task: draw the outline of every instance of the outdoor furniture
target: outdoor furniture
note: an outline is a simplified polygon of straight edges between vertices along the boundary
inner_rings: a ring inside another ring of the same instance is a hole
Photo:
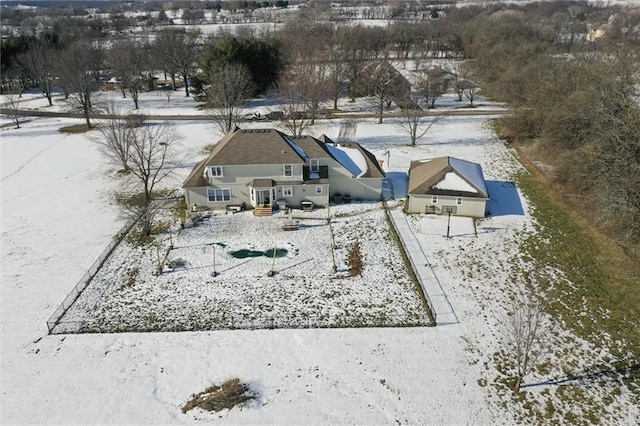
[[[291,231],[298,230],[299,228],[299,224],[298,222],[288,221],[282,227],[283,230],[286,231]]]
[[[242,206],[239,204],[230,204],[226,206],[226,210],[229,214],[229,212],[233,214],[241,211],[242,210]]]
[[[312,212],[313,210],[313,203],[309,201],[304,201],[300,204],[302,205],[302,210],[305,212]]]

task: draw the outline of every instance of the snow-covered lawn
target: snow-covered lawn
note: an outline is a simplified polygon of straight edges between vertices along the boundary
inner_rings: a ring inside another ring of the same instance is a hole
[[[594,412],[598,421],[609,424],[637,424],[640,416],[627,388],[617,380],[581,383],[577,386],[555,386],[544,382],[595,365],[609,355],[592,344],[580,340],[552,320],[554,352],[545,370],[526,379],[540,385],[526,389],[520,403],[497,384],[504,378],[503,325],[519,273],[532,266],[528,259],[520,257],[520,241],[535,229],[528,202],[511,181],[521,167],[487,125],[487,117],[445,117],[414,147],[407,146],[408,138],[391,118],[378,126],[374,120],[359,120],[354,138],[383,160],[397,198],[407,191],[402,187],[411,160],[448,155],[480,163],[489,184],[491,216],[478,223],[476,238],[454,223],[454,238],[442,237],[442,223],[422,216],[410,216],[410,223],[459,320],[458,324],[437,327],[330,329],[47,335],[46,320],[124,223],[112,201],[112,194],[125,186],[115,169],[105,164],[96,146],[83,135],[59,134],[58,129],[82,120],[60,119],[34,119],[20,129],[0,128],[2,216],[2,289],[0,320],[2,347],[2,420],[3,424],[82,423],[119,424],[186,424],[200,420],[230,424],[509,424],[538,420],[526,417],[525,404],[549,410],[542,418],[555,423],[569,422],[587,423]],[[180,409],[193,393],[236,376],[258,393],[258,399],[248,407],[212,414],[196,410],[183,415]],[[182,121],[175,123],[188,161],[165,186],[177,188],[196,162],[202,158],[201,147],[219,140],[211,123]],[[310,262],[297,266],[310,255],[301,250],[296,257],[276,259],[276,284],[287,275],[326,274],[326,263],[311,271]],[[308,133],[336,138],[343,120],[319,121]],[[236,267],[266,283],[267,257]],[[210,264],[200,270],[214,286],[230,273],[220,257],[220,278],[212,279]],[[206,248],[200,255],[181,253],[196,268],[209,260]],[[336,229],[352,229],[352,219],[335,215]],[[384,263],[388,258],[373,258],[367,249],[365,266]],[[291,240],[291,245],[284,248],[298,248],[303,243]],[[165,274],[167,280],[187,271]],[[183,106],[191,113],[196,103]],[[266,123],[251,123],[246,126],[261,127]],[[257,239],[254,248],[264,249]],[[265,250],[274,244],[265,240]],[[301,235],[310,229],[291,232]]]
[[[116,250],[73,306],[62,319],[60,328],[68,332],[74,324],[82,332],[160,331],[208,330],[230,328],[278,328],[430,325],[430,320],[406,269],[380,203],[362,203],[332,207],[331,227],[327,220],[327,209],[320,209],[310,214],[297,211],[296,217],[300,227],[298,231],[284,231],[281,226],[289,219],[282,213],[266,218],[256,218],[249,212],[208,217],[196,226],[186,228],[170,238],[165,234],[158,237],[157,244],[140,246],[125,240]],[[359,244],[363,270],[355,276],[350,276],[350,254],[355,243]],[[158,275],[158,249],[173,267]],[[250,251],[259,256],[249,257],[242,251]],[[277,276],[267,276],[272,267]]]

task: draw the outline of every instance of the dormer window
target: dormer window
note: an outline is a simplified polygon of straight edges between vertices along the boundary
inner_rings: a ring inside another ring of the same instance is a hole
[[[310,172],[319,172],[320,168],[319,159],[311,159],[310,162]]]
[[[289,164],[290,165],[283,165],[283,176],[286,177],[293,177],[293,166]]]
[[[211,177],[223,177],[223,168],[220,166],[212,166],[210,167],[211,173]]]

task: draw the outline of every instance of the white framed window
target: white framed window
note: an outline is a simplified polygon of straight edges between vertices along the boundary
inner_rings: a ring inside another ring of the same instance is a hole
[[[293,177],[293,166],[289,164],[287,165],[283,165],[283,176],[286,177]]]
[[[285,197],[289,197],[293,196],[293,187],[289,186],[286,186],[282,187],[282,196]]]
[[[316,195],[321,195],[323,192],[323,187],[321,186],[317,186],[316,185],[315,190]]]
[[[459,205],[463,205],[463,198],[459,197],[457,197],[456,200],[456,205],[461,206]]]
[[[208,201],[213,202],[227,202],[231,201],[231,189],[220,189],[216,188],[214,189],[208,189],[207,192],[208,197]]]
[[[223,177],[223,168],[220,166],[211,166],[211,177]]]
[[[436,196],[432,196],[431,203],[433,204],[437,204],[438,202],[438,197]]]
[[[320,159],[311,159],[310,162],[310,172],[319,172],[320,167],[319,160]]]

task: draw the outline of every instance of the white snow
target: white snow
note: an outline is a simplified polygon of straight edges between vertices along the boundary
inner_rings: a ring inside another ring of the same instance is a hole
[[[285,136],[285,139],[288,144],[295,150],[298,155],[306,161],[307,159],[308,161],[308,156],[304,150],[301,147],[288,137]]]
[[[487,190],[484,177],[483,175],[482,168],[476,163],[455,158],[450,158],[449,161],[451,166],[456,170],[463,176],[475,185],[479,189],[486,194],[488,193]]]
[[[478,193],[478,191],[455,172],[447,172],[442,180],[432,187],[443,190],[448,190],[465,192],[472,193]]]
[[[364,175],[368,169],[366,160],[363,155],[358,149],[346,147],[339,144],[335,146],[331,144],[327,144],[326,146],[333,157],[354,176],[358,178]]]
[[[503,347],[501,329],[517,286],[511,281],[517,265],[530,265],[517,255],[523,236],[536,231],[527,202],[511,179],[520,166],[486,124],[488,116],[445,117],[413,148],[392,118],[379,125],[368,119],[358,121],[356,141],[385,161],[386,174],[395,182],[404,183],[411,160],[441,156],[472,158],[483,166],[489,191],[491,216],[477,223],[477,236],[471,235],[469,222],[451,221],[451,239],[443,238],[446,222],[417,215],[407,218],[460,323],[441,327],[328,329],[48,335],[45,322],[124,223],[111,198],[115,191],[133,187],[130,182],[105,163],[96,146],[83,134],[67,135],[57,129],[83,121],[70,119],[34,118],[19,129],[1,127],[2,277],[0,320],[3,424],[184,424],[198,422],[236,424],[510,424],[532,422],[522,405],[494,385],[503,376],[496,366],[496,356]],[[534,373],[526,381],[537,385],[524,391],[525,398],[537,407],[554,406],[548,421],[562,424],[568,411],[585,423],[590,418],[587,410],[566,402],[567,388],[543,383],[603,362],[611,355],[594,344],[580,340],[550,318],[557,331],[550,339],[559,355],[549,365],[549,374]],[[196,410],[182,415],[181,408],[193,393],[236,376],[258,393],[258,399],[244,408],[238,407],[215,414]],[[583,401],[609,401],[608,407],[597,412],[601,422],[615,424],[639,424],[640,413],[631,391],[615,379],[579,386]],[[176,132],[182,136],[187,162],[165,186],[178,188],[201,155],[200,149],[220,138],[212,124],[204,121],[176,121]],[[141,111],[163,114],[197,114],[194,101],[175,94],[170,104],[154,93],[141,97]],[[337,136],[342,119],[318,121],[309,134]],[[245,276],[266,266],[263,259],[234,269]],[[337,218],[345,232],[360,223],[358,216]],[[258,244],[272,234],[266,224],[263,232],[243,235]],[[143,313],[152,314],[154,307],[132,298]],[[34,108],[46,108],[41,98],[24,102]],[[365,205],[344,205],[368,217]],[[202,254],[202,271],[210,271],[206,249]],[[383,265],[387,254],[383,251],[370,265]],[[249,128],[273,127],[273,123],[246,123]],[[283,260],[283,267],[296,265],[294,258]],[[149,285],[141,287],[145,292],[162,291]],[[383,286],[394,278],[386,277],[375,284]],[[361,107],[343,101],[339,108]],[[385,220],[370,216],[372,224]],[[168,291],[166,298],[182,296]],[[63,109],[57,98],[55,108]]]

